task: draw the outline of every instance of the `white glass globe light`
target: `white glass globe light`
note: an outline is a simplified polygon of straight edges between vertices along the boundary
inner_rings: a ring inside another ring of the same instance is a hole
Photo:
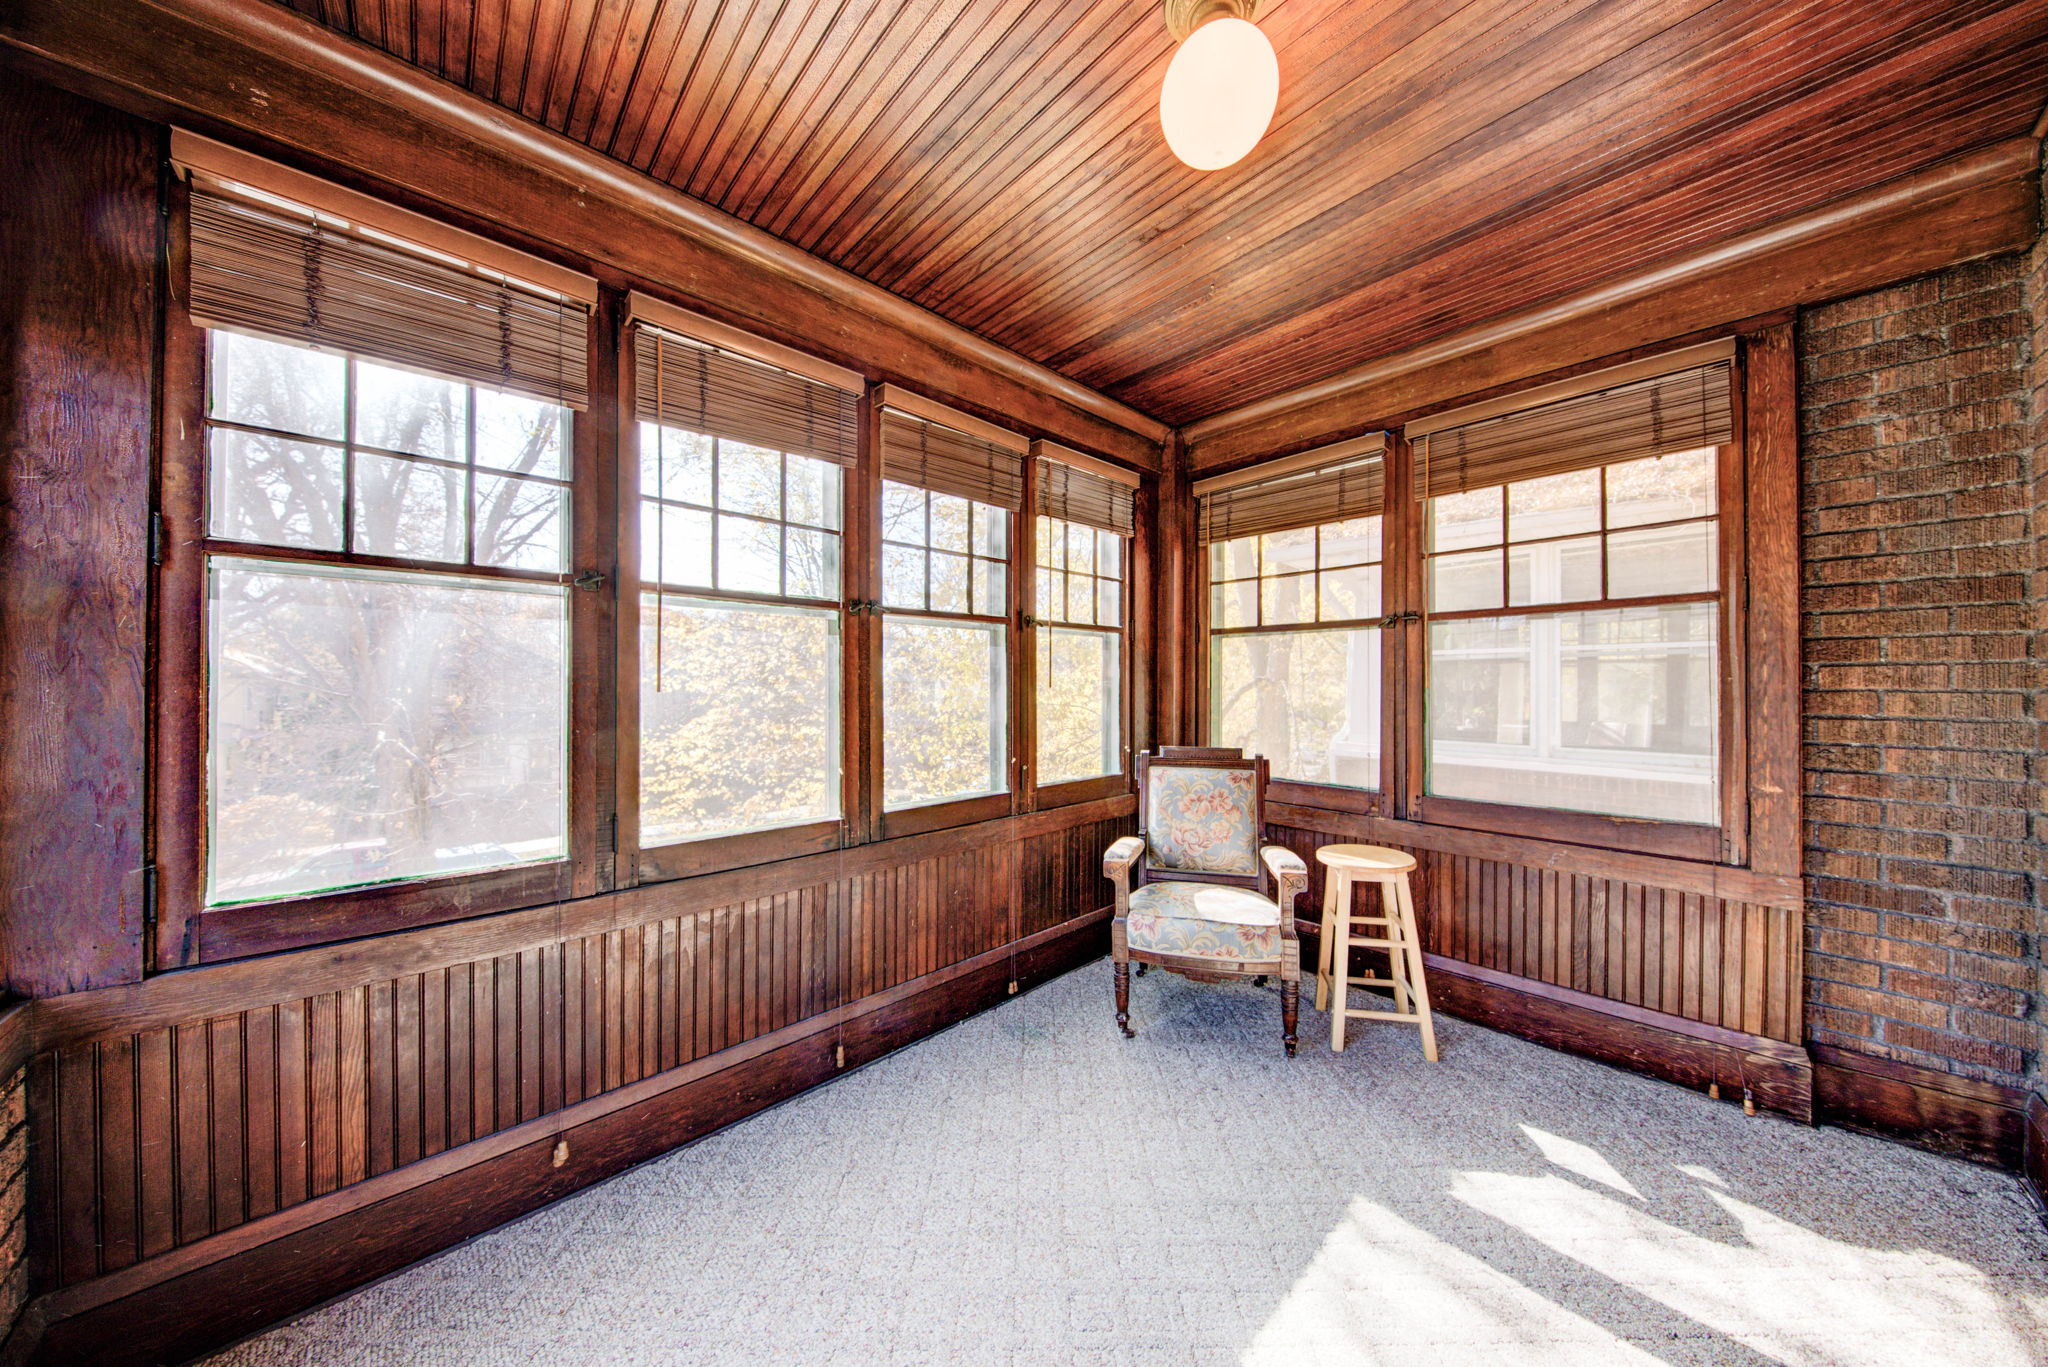
[[[1277,103],[1279,76],[1277,59],[1271,43],[1255,24],[1236,17],[1219,17],[1199,26],[1180,44],[1165,74],[1160,97],[1160,121],[1168,146],[1186,165],[1201,170],[1219,169],[1235,163],[1249,153],[1267,130]]]

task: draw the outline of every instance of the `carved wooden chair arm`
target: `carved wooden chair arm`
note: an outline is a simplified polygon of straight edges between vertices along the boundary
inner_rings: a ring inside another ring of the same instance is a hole
[[[1297,933],[1295,911],[1295,903],[1308,886],[1308,874],[1304,860],[1286,847],[1270,845],[1261,848],[1261,857],[1276,882],[1276,899],[1281,912],[1280,922],[1284,939],[1295,940]]]
[[[1117,915],[1122,916],[1127,908],[1133,866],[1146,848],[1144,840],[1138,836],[1126,836],[1117,840],[1105,851],[1103,868],[1104,876],[1116,884]]]

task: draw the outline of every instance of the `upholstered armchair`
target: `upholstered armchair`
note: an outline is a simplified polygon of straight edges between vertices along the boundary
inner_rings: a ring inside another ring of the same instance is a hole
[[[1294,904],[1308,884],[1304,862],[1278,845],[1260,848],[1268,762],[1235,749],[1168,747],[1138,759],[1140,834],[1119,839],[1106,851],[1104,873],[1116,886],[1112,947],[1117,1025],[1128,1038],[1131,964],[1154,965],[1197,981],[1279,978],[1285,1053],[1295,1056],[1300,969]],[[1266,875],[1270,874],[1275,895],[1267,896]]]

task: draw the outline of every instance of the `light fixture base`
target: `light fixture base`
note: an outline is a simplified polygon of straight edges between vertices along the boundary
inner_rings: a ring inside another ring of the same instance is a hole
[[[1256,24],[1266,0],[1163,0],[1165,23],[1175,43],[1183,42],[1200,24],[1217,17],[1236,17]]]

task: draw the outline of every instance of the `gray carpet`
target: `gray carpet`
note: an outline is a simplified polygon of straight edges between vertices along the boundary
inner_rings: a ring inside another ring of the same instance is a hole
[[[1532,1364],[1825,1364],[1998,1367],[2048,1362],[2048,1236],[2013,1177],[1838,1130],[1802,1128],[1451,1020],[1440,1020],[1443,1062],[1423,1063],[1410,1027],[1363,1024],[1344,1055],[1328,1052],[1326,1018],[1304,1007],[1301,1058],[1282,1058],[1272,988],[1194,985],[1157,972],[1134,983],[1135,1041],[1113,1031],[1107,962],[1092,965],[857,1073],[357,1293],[212,1359],[216,1367],[777,1364],[884,1367],[942,1364],[1318,1367]]]

